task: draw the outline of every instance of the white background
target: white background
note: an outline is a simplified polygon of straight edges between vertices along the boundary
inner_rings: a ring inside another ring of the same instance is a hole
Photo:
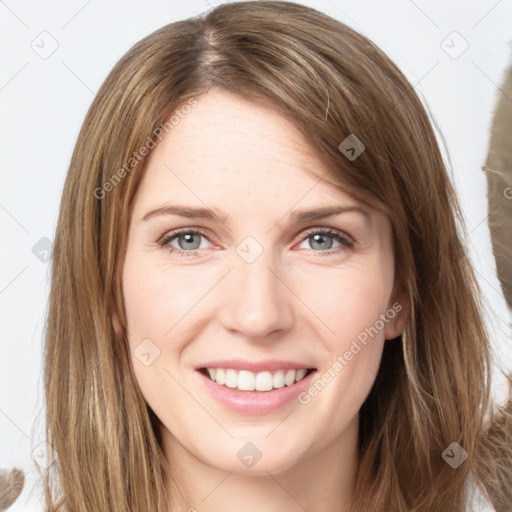
[[[52,241],[63,183],[76,138],[85,114],[99,86],[118,59],[138,40],[165,24],[204,12],[221,2],[209,1],[110,1],[90,0],[46,1],[0,0],[0,222],[2,241],[0,256],[0,468],[18,467],[26,471],[28,482],[20,498],[10,512],[40,510],[37,487],[33,490],[36,474],[30,452],[43,440],[42,349],[50,267],[31,251],[36,244],[43,252],[45,237]],[[486,178],[481,168],[485,161],[492,110],[499,94],[498,88],[511,57],[512,21],[512,0],[450,1],[405,0],[323,1],[303,2],[336,18],[372,39],[396,62],[428,105],[446,140],[453,165],[453,180],[461,201],[467,224],[472,259],[487,302],[489,327],[496,345],[496,360],[512,361],[511,320],[496,277],[487,222]],[[470,45],[457,59],[445,52],[447,44],[453,46],[452,53],[459,53],[465,47],[462,38]],[[505,391],[502,378],[496,381],[494,393],[499,399]],[[51,56],[43,55],[53,46],[59,46]]]

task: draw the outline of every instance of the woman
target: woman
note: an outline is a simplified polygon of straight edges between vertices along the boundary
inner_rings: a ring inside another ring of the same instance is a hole
[[[176,510],[217,510],[458,511],[470,509],[472,480],[493,491],[490,499],[498,511],[511,504],[505,480],[511,449],[504,427],[495,434],[496,443],[484,442],[490,405],[490,349],[480,307],[479,289],[465,251],[463,220],[425,108],[402,73],[371,41],[339,22],[312,9],[287,2],[247,2],[222,5],[203,16],[167,25],[136,44],[115,66],[98,93],[82,126],[65,184],[55,241],[45,360],[48,442],[58,455],[46,475],[47,510],[89,511]],[[498,440],[501,460],[489,460]],[[496,425],[510,417],[503,412]]]

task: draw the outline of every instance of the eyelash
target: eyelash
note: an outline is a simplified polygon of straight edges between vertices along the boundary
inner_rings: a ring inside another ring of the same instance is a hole
[[[320,253],[321,256],[326,256],[353,249],[355,244],[355,242],[337,231],[329,228],[325,229],[317,228],[311,228],[305,232],[305,236],[302,238],[301,243],[305,240],[316,234],[327,235],[341,243],[341,246],[336,248],[324,251],[317,251],[311,248],[310,250],[316,253]],[[185,228],[183,229],[173,231],[164,236],[157,244],[162,248],[166,246],[173,240],[183,234],[189,234],[200,235],[208,239],[208,235],[203,231],[196,229]],[[192,250],[188,251],[171,247],[169,253],[177,253],[181,256],[197,255],[200,249]]]

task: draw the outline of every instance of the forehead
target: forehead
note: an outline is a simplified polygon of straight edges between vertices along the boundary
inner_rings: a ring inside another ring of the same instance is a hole
[[[248,101],[237,96],[218,89],[214,89],[198,99],[198,104],[175,128],[157,149],[155,153],[164,152],[169,156],[180,154],[186,157],[186,162],[195,163],[202,171],[205,167],[214,171],[225,170],[236,164],[240,175],[245,171],[258,175],[273,171],[280,165],[291,167],[307,164],[311,169],[320,171],[321,164],[316,154],[295,126],[274,110]],[[202,165],[207,159],[208,165]]]
[[[136,207],[142,203],[163,201],[167,198],[178,196],[191,200],[219,198],[229,199],[225,206],[243,201],[247,203],[252,197],[261,204],[268,204],[277,201],[290,207],[304,196],[317,203],[328,198],[355,203],[355,199],[339,188],[322,179],[328,170],[306,139],[293,124],[274,110],[248,101],[219,89],[213,89],[197,99],[198,103],[162,140],[152,151],[145,163],[145,174],[140,187]]]

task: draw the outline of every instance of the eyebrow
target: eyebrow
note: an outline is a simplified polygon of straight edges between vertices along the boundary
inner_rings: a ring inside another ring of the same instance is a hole
[[[227,219],[227,215],[215,208],[191,207],[182,205],[168,204],[163,206],[153,209],[146,213],[142,219],[144,221],[157,216],[164,215],[174,215],[188,218],[203,219],[215,222],[225,223]],[[367,224],[371,225],[371,217],[367,210],[358,206],[331,206],[312,209],[302,209],[296,210],[290,213],[289,218],[290,223],[302,223],[315,220],[318,220],[354,211],[363,215]]]

